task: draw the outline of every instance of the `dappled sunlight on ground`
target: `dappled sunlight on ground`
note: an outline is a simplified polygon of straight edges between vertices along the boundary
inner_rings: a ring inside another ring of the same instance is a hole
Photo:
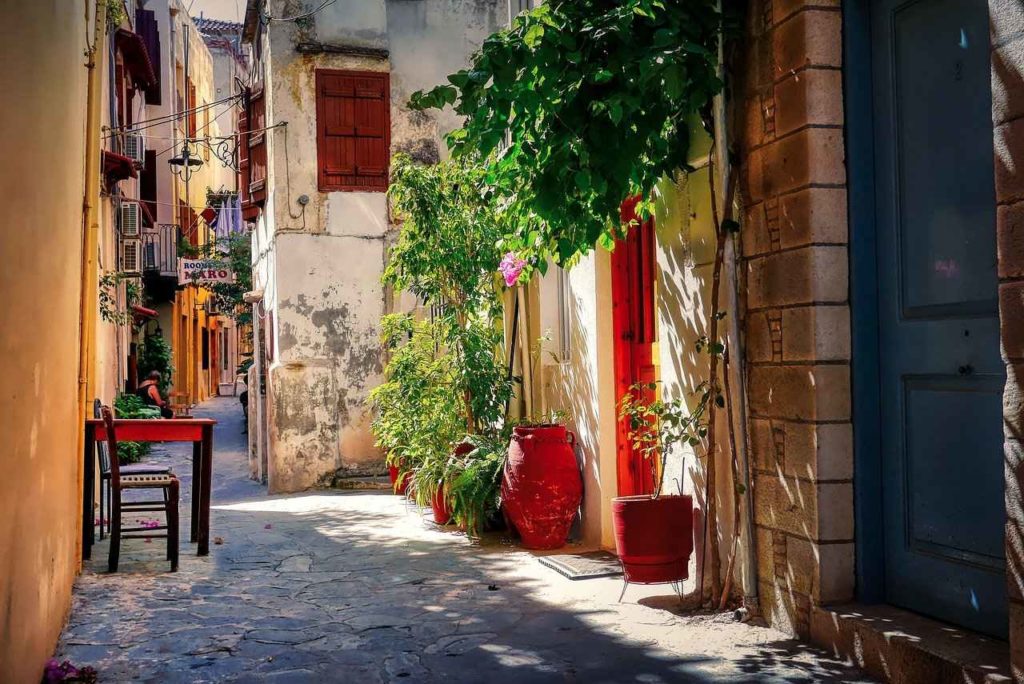
[[[166,573],[162,540],[125,542],[121,573],[105,574],[105,543],[97,544],[93,560],[77,584],[71,620],[62,637],[57,657],[97,667],[103,681],[197,682],[209,681],[412,682],[654,682],[695,681],[864,681],[857,671],[770,630],[738,624],[728,615],[676,615],[668,587],[631,587],[624,603],[617,603],[621,583],[613,578],[573,582],[540,565],[536,557],[497,536],[480,543],[429,523],[421,510],[386,492],[314,492],[285,496],[266,496],[262,487],[245,479],[245,454],[234,401],[216,399],[196,412],[220,419],[215,445],[211,556],[196,558],[194,545],[183,544],[181,571]],[[184,458],[187,454],[168,448],[166,459]]]

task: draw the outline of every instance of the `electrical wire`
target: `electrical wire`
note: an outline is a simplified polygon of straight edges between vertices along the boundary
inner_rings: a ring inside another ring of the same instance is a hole
[[[106,128],[110,133],[105,137],[109,138],[118,133],[123,132],[134,132],[155,126],[180,121],[186,116],[231,101],[237,100],[241,98],[242,94],[236,94],[186,110],[150,119],[131,123],[133,124]]]
[[[291,17],[281,17],[283,18],[272,17],[267,15],[267,21],[285,22],[301,20],[312,16],[328,6],[333,4],[338,0],[325,0],[322,4],[315,9],[303,14]]]

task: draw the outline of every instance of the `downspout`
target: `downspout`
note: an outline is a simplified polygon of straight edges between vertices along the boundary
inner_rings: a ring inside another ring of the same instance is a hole
[[[726,239],[725,267],[730,285],[726,340],[728,348],[736,352],[729,354],[729,363],[726,372],[730,374],[736,404],[735,411],[729,410],[729,419],[734,421],[736,440],[736,450],[743,497],[739,520],[734,521],[734,525],[742,526],[740,537],[743,561],[741,568],[745,619],[758,615],[759,609],[756,539],[753,518],[753,501],[748,450],[748,413],[744,339],[740,327],[738,314],[740,310],[739,286],[740,252],[737,232],[731,232]],[[713,106],[716,170],[719,174],[717,185],[719,197],[711,199],[716,202],[726,202],[728,180],[732,172],[730,154],[728,120],[724,92],[714,97]],[[728,88],[725,71],[724,40],[720,38],[718,45],[718,72]],[[726,215],[726,207],[722,206],[722,215]]]
[[[77,426],[78,444],[77,455],[84,452],[84,423],[89,414],[89,391],[94,382],[92,360],[96,323],[96,309],[98,281],[97,260],[99,226],[97,217],[100,198],[100,122],[102,94],[102,76],[97,64],[105,43],[103,39],[106,33],[106,16],[105,7],[100,0],[93,3],[95,11],[95,24],[93,42],[86,52],[87,81],[85,167],[85,183],[82,224],[83,229],[80,280],[78,391],[77,403],[78,415]],[[86,22],[90,2],[86,0]]]

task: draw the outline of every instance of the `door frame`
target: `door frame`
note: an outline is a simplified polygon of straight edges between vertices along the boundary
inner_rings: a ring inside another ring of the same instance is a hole
[[[879,603],[885,600],[885,553],[882,494],[880,384],[879,371],[880,367],[875,206],[873,92],[870,1],[853,0],[842,4],[843,30],[843,72],[848,208],[851,321],[851,376],[854,467],[855,567],[857,601],[864,603]]]

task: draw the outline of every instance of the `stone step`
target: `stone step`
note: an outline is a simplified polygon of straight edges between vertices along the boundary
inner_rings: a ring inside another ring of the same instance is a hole
[[[939,684],[947,682],[978,684],[994,684],[1013,681],[1010,668],[1009,647],[1006,642],[954,627],[893,606],[850,604],[840,606],[816,607],[811,610],[811,641],[826,648],[834,655],[846,658],[869,673],[885,681],[907,684]]]

